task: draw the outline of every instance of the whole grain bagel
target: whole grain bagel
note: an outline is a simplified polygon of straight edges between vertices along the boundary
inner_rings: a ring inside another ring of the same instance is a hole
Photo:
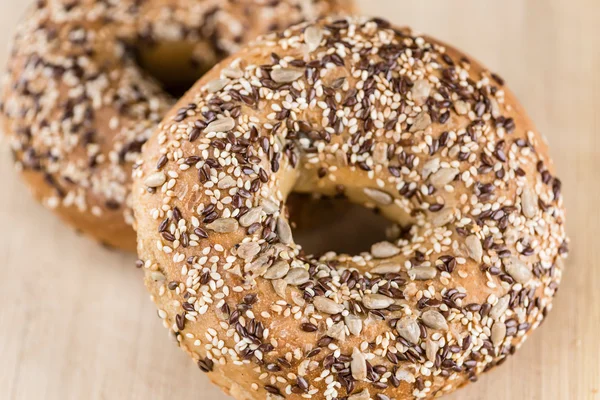
[[[145,281],[167,327],[210,379],[239,400],[274,398],[367,400],[429,398],[450,392],[504,361],[543,320],[550,308],[563,272],[562,261],[567,249],[560,181],[556,178],[545,142],[501,78],[458,50],[404,28],[396,28],[379,19],[329,18],[263,37],[213,68],[172,110],[146,145],[134,175],[134,207],[138,233],[139,265],[145,269]],[[379,209],[387,218],[406,227],[407,232],[396,241],[373,243],[370,252],[352,255],[327,253],[319,258],[303,255],[282,212],[286,197],[290,192],[343,193],[353,202]]]
[[[238,49],[240,45],[260,34],[324,15],[352,11],[352,1],[338,0],[144,0],[38,0],[18,29],[0,99],[3,128],[10,137],[16,162],[35,197],[79,230],[111,246],[135,250],[135,238],[129,204],[131,166],[146,139],[175,101],[164,87],[175,93],[185,89],[218,61]]]

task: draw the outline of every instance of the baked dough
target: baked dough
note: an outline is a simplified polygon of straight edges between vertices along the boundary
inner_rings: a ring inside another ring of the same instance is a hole
[[[10,137],[16,164],[35,197],[76,228],[108,245],[134,251],[135,235],[130,225],[132,220],[129,202],[132,163],[138,158],[141,147],[167,111],[174,105],[174,99],[150,74],[176,93],[185,89],[218,61],[235,51],[244,43],[265,32],[333,13],[347,13],[353,9],[353,2],[345,0],[144,0],[39,0],[18,28],[0,99],[0,112],[3,128]]]
[[[567,247],[560,179],[556,178],[545,142],[502,79],[460,51],[405,28],[395,28],[383,20],[355,17],[341,20],[330,18],[267,35],[216,66],[178,103],[146,145],[134,174],[134,205],[138,234],[138,248],[147,286],[165,324],[211,380],[239,400],[270,398],[376,400],[430,398],[455,390],[512,355],[549,312],[561,278]],[[291,191],[329,195],[343,193],[352,202],[376,208],[389,219],[408,228],[398,240],[373,243],[370,252],[350,255],[327,253],[319,258],[302,254],[285,217],[284,202]]]

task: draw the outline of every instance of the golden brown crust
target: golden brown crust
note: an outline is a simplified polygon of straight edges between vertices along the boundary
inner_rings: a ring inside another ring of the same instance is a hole
[[[219,60],[237,50],[240,45],[265,32],[332,13],[352,11],[353,3],[339,0],[288,0],[273,2],[258,0],[229,1],[211,0],[93,1],[43,0],[37,2],[21,25],[16,35],[0,101],[3,130],[10,136],[17,164],[38,199],[79,230],[114,247],[135,250],[135,235],[130,226],[132,222],[129,200],[131,167],[145,141],[174,101],[137,63],[146,64],[148,70],[172,85],[179,86],[194,80]]]
[[[43,175],[27,170],[22,170],[21,175],[35,199],[54,211],[64,222],[73,227],[80,233],[88,235],[109,248],[118,248],[129,251],[135,251],[135,246],[132,246],[132,242],[135,243],[136,237],[135,232],[131,229],[123,229],[123,213],[117,210],[108,210],[103,215],[101,219],[89,213],[83,212],[74,207],[65,207],[61,205],[47,204],[48,197],[46,188],[48,184],[44,179]]]
[[[209,377],[237,399],[300,398],[364,400],[431,398],[454,390],[505,360],[544,319],[559,283],[567,244],[560,186],[542,138],[502,80],[459,51],[406,29],[395,29],[384,21],[355,18],[337,20],[330,18],[263,37],[213,68],[170,112],[147,144],[134,176],[134,207],[138,230],[138,249],[146,274],[146,282],[165,325]],[[346,195],[350,201],[377,208],[392,221],[411,227],[398,241],[374,243],[370,251],[356,255],[303,256],[291,233],[283,205],[290,191]]]

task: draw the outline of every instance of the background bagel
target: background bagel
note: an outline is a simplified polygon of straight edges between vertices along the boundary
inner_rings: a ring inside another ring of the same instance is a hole
[[[259,0],[227,1],[216,0],[86,1],[40,0],[30,11],[18,30],[0,98],[0,113],[4,129],[11,139],[14,158],[34,196],[79,230],[111,246],[134,250],[135,240],[128,201],[132,163],[137,157],[142,145],[178,95],[219,60],[259,34],[332,13],[352,11],[354,2],[337,0],[289,0],[270,2]]]
[[[466,55],[431,38],[391,26],[383,20],[327,19],[264,37],[214,68],[180,101],[148,143],[135,174],[134,203],[139,239],[138,247],[148,286],[165,324],[208,376],[237,399],[291,398],[403,399],[432,397],[453,390],[505,360],[545,318],[562,275],[562,258],[567,252],[561,189],[541,136],[502,80]],[[327,254],[319,259],[301,256],[282,211],[285,198],[292,191],[328,193],[343,191],[351,201],[379,208],[392,221],[411,226],[408,239],[373,244],[370,252],[352,256]],[[238,78],[226,77],[234,69]]]

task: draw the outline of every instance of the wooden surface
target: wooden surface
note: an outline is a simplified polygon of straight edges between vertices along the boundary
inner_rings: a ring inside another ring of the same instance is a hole
[[[365,13],[383,16],[397,23],[411,25],[466,50],[504,77],[529,111],[541,131],[548,137],[564,188],[568,210],[568,228],[572,242],[565,278],[549,319],[513,358],[472,385],[449,398],[470,400],[481,399],[600,399],[600,244],[596,243],[600,235],[600,23],[600,2],[593,0],[566,1],[562,0],[414,0],[366,0],[361,2]],[[142,285],[140,272],[133,267],[134,256],[105,250],[67,228],[29,197],[13,170],[4,140],[0,156],[0,175],[3,181],[0,191],[0,327],[0,399],[226,399],[169,339]],[[3,66],[10,36],[28,0],[0,0],[0,60]]]

